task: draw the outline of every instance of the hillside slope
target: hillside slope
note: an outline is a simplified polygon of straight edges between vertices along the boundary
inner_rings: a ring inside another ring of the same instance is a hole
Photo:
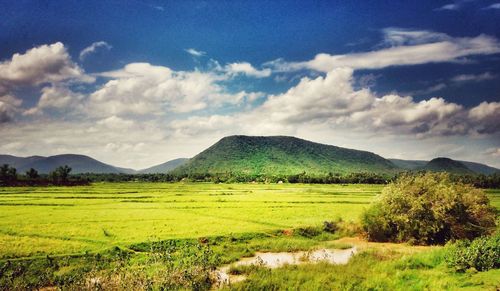
[[[138,173],[142,173],[146,174],[151,173],[166,173],[172,170],[173,170],[179,166],[184,164],[190,159],[184,158],[180,158],[172,160],[171,160],[161,164],[148,168],[138,171]]]
[[[464,161],[458,161],[460,162],[466,166],[469,169],[475,172],[475,173],[488,175],[500,172],[500,170],[496,168],[483,164],[474,162]]]
[[[36,169],[40,173],[48,173],[52,171],[57,167],[67,165],[72,168],[72,174],[92,172],[93,173],[122,173],[124,171],[84,155],[68,154],[61,155],[58,155],[47,157],[36,156],[23,158],[24,157],[17,157],[5,155],[0,155],[0,164],[8,164],[13,167],[16,168],[19,173],[23,173],[32,168]]]
[[[211,173],[215,174],[228,172],[253,175],[298,174],[304,172],[311,174],[366,172],[391,173],[396,171],[396,166],[389,161],[371,152],[361,151],[316,143],[293,137],[281,136],[262,137],[254,136],[230,136],[222,139],[218,142],[191,159],[185,164],[172,171],[177,174]]]
[[[457,161],[447,158],[442,157],[438,157],[428,162],[426,165],[418,170],[423,170],[439,172],[444,171],[455,174],[474,174],[474,172],[461,162]]]
[[[481,174],[488,175],[493,174],[500,171],[499,169],[483,164],[474,162],[457,160],[452,160],[461,163],[467,167],[470,170],[477,174]],[[422,170],[426,165],[430,161],[420,160],[412,160],[392,159],[388,159],[392,162],[398,167],[405,170]],[[431,165],[431,168],[436,166]],[[459,165],[460,168],[464,168],[463,167]],[[441,168],[442,171],[445,170]]]

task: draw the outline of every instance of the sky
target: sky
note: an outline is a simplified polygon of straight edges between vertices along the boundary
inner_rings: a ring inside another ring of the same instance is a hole
[[[226,135],[289,135],[327,144],[374,152],[384,157],[416,160],[443,157],[480,162],[500,168],[500,0],[416,1],[89,1],[14,1],[0,0],[0,153],[21,156],[73,153],[86,155],[116,166],[141,169],[181,157],[192,157]]]

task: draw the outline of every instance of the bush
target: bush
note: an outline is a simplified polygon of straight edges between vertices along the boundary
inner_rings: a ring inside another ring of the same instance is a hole
[[[323,230],[326,232],[332,233],[332,234],[336,233],[339,229],[339,224],[342,223],[342,219],[338,219],[334,221],[324,221],[323,226]]]
[[[500,268],[500,234],[496,234],[495,236],[477,238],[471,242],[466,240],[458,242],[450,246],[450,252],[447,261],[449,266],[454,267],[457,271],[462,272],[473,268],[479,271],[484,271],[496,268]]]
[[[321,229],[320,229],[316,227],[302,227],[304,228],[299,228],[297,229],[297,233],[301,236],[309,238],[315,237],[321,234],[322,233]]]
[[[495,227],[495,209],[490,205],[489,200],[483,191],[462,183],[454,183],[446,173],[424,173],[413,176],[409,175],[403,175],[385,187],[376,201],[362,215],[362,226],[369,240],[376,241],[407,242],[417,244],[443,244],[450,240],[471,239],[491,233]]]

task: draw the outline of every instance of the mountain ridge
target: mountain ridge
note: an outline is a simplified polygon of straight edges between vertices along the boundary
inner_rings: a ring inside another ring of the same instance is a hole
[[[294,137],[284,136],[253,136],[235,135],[222,138],[216,143],[192,158],[185,164],[175,169],[172,173],[183,174],[206,173],[218,174],[228,172],[252,175],[297,174],[304,172],[315,174],[361,172],[373,172],[394,173],[397,169],[394,164],[380,156],[371,152],[350,149],[329,145],[317,143]]]

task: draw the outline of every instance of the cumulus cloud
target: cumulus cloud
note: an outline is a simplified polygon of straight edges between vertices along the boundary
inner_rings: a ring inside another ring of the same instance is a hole
[[[89,105],[92,112],[96,113],[117,115],[124,114],[135,114],[139,115],[154,114],[159,115],[168,112],[190,112],[200,110],[212,106],[218,106],[222,104],[236,104],[244,100],[253,100],[259,96],[254,93],[238,92],[233,94],[226,92],[225,88],[218,83],[226,77],[210,72],[190,71],[192,72],[175,71],[163,66],[156,66],[146,63],[132,63],[117,71],[102,73],[101,76],[113,78],[99,89],[90,95]]]
[[[99,41],[93,43],[89,46],[85,48],[81,51],[79,55],[79,59],[82,61],[88,56],[94,53],[99,49],[101,48],[104,49],[109,50],[113,47],[104,41]]]
[[[314,79],[304,78],[298,84],[282,94],[270,96],[263,104],[249,111],[232,115],[218,115],[207,117],[193,117],[172,123],[171,127],[175,132],[187,135],[200,133],[204,130],[217,133],[226,132],[253,133],[255,128],[261,133],[292,133],[303,128],[318,126],[342,130],[412,136],[418,138],[438,136],[477,134],[494,134],[500,132],[499,118],[499,104],[484,102],[473,108],[467,109],[460,105],[448,102],[442,98],[432,98],[417,102],[410,96],[389,95],[378,96],[368,89],[353,89],[353,70],[349,68],[338,68]]]
[[[493,102],[489,103],[487,102],[483,102],[470,110],[468,116],[470,120],[474,122],[474,124],[477,129],[478,133],[487,134],[492,134],[500,131],[500,102]]]
[[[58,82],[71,79],[77,79],[81,81],[91,81],[93,79],[85,75],[83,70],[76,64],[72,60],[63,44],[59,42],[49,45],[42,45],[31,49],[22,54],[15,53],[11,59],[0,63],[0,87],[11,88],[15,86],[29,86],[52,82]]]
[[[324,53],[317,54],[313,60],[302,62],[286,62],[282,60],[278,60],[267,64],[278,71],[292,71],[306,69],[310,69],[326,73],[336,68],[345,67],[356,69],[379,69],[394,66],[413,65],[430,63],[451,62],[455,62],[465,57],[479,55],[487,55],[500,53],[500,43],[496,38],[482,34],[475,37],[451,37],[447,35],[430,31],[414,31],[391,28],[383,30],[384,36],[383,44],[390,44],[392,45],[375,51],[337,55],[332,55]]]
[[[232,63],[228,64],[224,67],[224,71],[233,76],[240,74],[241,74],[252,77],[260,78],[269,77],[272,73],[271,69],[267,68],[260,70],[257,69],[247,62],[238,62],[236,63]]]
[[[41,96],[38,102],[37,106],[30,109],[25,112],[26,115],[39,114],[43,113],[44,110],[51,109],[63,109],[65,110],[69,108],[73,110],[81,109],[82,105],[85,95],[80,93],[75,92],[64,86],[60,85],[52,85],[41,89]]]
[[[189,48],[184,50],[186,51],[186,52],[191,55],[195,57],[200,57],[206,55],[206,52],[194,49],[195,48]]]
[[[6,95],[0,96],[0,124],[8,122],[12,120],[17,112],[21,109],[19,109],[23,101],[9,94],[4,94]]]

